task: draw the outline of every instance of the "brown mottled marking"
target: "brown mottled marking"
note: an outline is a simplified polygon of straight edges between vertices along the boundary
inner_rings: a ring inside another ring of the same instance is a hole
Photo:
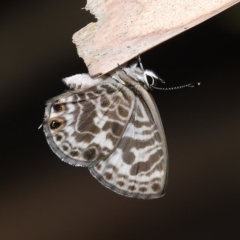
[[[74,101],[81,101],[86,100],[86,93],[85,92],[82,92],[78,93],[74,96],[76,96],[76,100]]]
[[[88,92],[87,95],[89,99],[93,98],[95,95],[94,96],[93,92]]]
[[[75,141],[78,142],[82,142],[82,140],[84,136],[84,134],[78,132],[74,132],[72,135],[73,138],[74,136]]]
[[[61,141],[62,140],[62,136],[58,134],[56,135],[55,136],[56,141]]]
[[[121,142],[121,146],[120,144],[119,148],[125,151],[129,151],[131,146],[134,139],[130,137],[124,137]]]
[[[151,138],[142,140],[136,139],[134,139],[130,137],[124,137],[121,142],[121,145],[118,147],[125,151],[130,150],[130,147],[134,145],[134,147],[137,149],[142,149],[144,145],[145,146],[149,146],[153,145],[153,139]],[[134,140],[134,144],[133,143]]]
[[[106,160],[107,156],[108,158],[109,156],[110,151],[108,149],[107,153],[105,150],[104,154],[101,149],[99,152],[98,150],[98,154],[96,159],[101,160]]]
[[[127,112],[129,111],[121,106],[118,106],[118,111],[121,116],[125,118],[128,117],[129,112]]]
[[[127,175],[119,174],[118,177],[119,179],[122,178],[126,180],[128,180],[128,176]]]
[[[90,91],[90,90],[87,92],[83,91],[76,94],[78,97],[79,98],[78,101],[89,101],[87,100],[92,99],[96,97],[96,94],[99,94],[99,96],[102,92],[102,90],[98,90],[97,88],[95,92],[95,88],[94,90]]]
[[[98,159],[105,160],[106,158],[107,156],[108,158],[108,153],[111,151],[108,150],[107,154],[104,154],[102,151],[98,153]]]
[[[108,165],[104,167],[109,170],[110,170],[115,173],[117,173],[118,169],[117,167],[111,164]]]
[[[108,147],[103,147],[102,150],[102,152],[110,152],[111,148],[110,150]],[[108,137],[107,136],[107,138],[108,138]]]
[[[88,162],[89,161],[93,160],[96,156],[97,152],[96,154],[96,150],[97,149],[93,148],[89,147],[91,148],[86,149],[83,153],[84,160],[85,158]]]
[[[111,180],[112,178],[112,174],[110,173],[106,173],[108,172],[104,173],[104,176],[106,180]]]
[[[70,152],[70,154],[72,157],[76,157],[80,154],[79,153],[78,151],[74,151],[74,150]]]
[[[107,121],[102,128],[103,131],[106,131],[111,128],[112,124],[110,121]]]
[[[151,179],[150,183],[161,182],[161,178],[159,177],[154,177],[156,178]]]
[[[100,163],[94,166],[98,169],[96,170],[100,170],[102,165]]]
[[[108,94],[111,94],[117,91],[109,85],[105,84],[102,84],[101,87],[106,89],[106,90]]]
[[[79,120],[78,118],[77,126],[78,124],[77,128],[78,132],[86,131],[90,132],[94,134],[98,134],[100,131],[99,127],[97,127],[94,123],[93,119],[97,116],[96,112],[96,108],[93,103],[89,102],[91,101],[87,101],[83,103],[82,104],[82,110]],[[89,116],[90,114],[91,118],[87,118],[86,120],[86,116]]]
[[[112,133],[107,133],[106,138],[112,141],[112,142],[115,146],[119,140],[119,138],[114,136]]]
[[[153,191],[155,192],[159,192],[161,189],[160,184],[156,183],[155,182],[152,186]]]
[[[77,142],[81,142],[83,137],[83,134],[82,134],[78,132],[74,132],[72,135],[72,136],[75,140]]]
[[[112,128],[112,133],[116,136],[120,136],[122,133],[124,127],[118,123],[117,122],[113,122],[112,125],[111,130]]]
[[[114,96],[113,100],[115,104],[113,105],[117,105],[123,101],[121,97],[119,95],[115,95],[117,96]]]
[[[135,186],[129,186],[128,189],[130,191],[134,191],[136,189]]]
[[[90,133],[85,133],[84,136],[81,137],[82,141],[89,143],[93,140],[95,136]],[[76,140],[77,142],[77,137],[75,138]]]
[[[118,181],[117,184],[118,186],[123,187],[124,186],[124,182],[122,181]]]
[[[150,135],[150,137],[153,133],[153,131],[151,130],[143,130],[142,133],[142,135]]]
[[[141,172],[145,172],[149,171],[154,164],[158,161],[159,161],[159,156],[156,152],[155,154],[152,154],[149,158],[147,162],[139,162],[133,165],[130,170],[130,174],[132,175],[136,175],[140,173]]]
[[[63,151],[68,151],[69,147],[65,145],[62,146]]]
[[[131,165],[134,161],[135,159],[135,155],[131,152],[126,151],[124,152],[123,153],[123,159],[124,163],[129,164],[127,165]]]
[[[108,107],[110,104],[109,100],[107,100],[109,99],[104,96],[101,96],[100,102],[102,107]]]
[[[134,126],[134,127],[139,128],[143,128],[141,127],[145,126],[150,128],[152,125],[153,124],[149,121],[145,122],[147,121],[143,122],[140,121],[136,120],[133,122]]]
[[[64,104],[61,104],[57,103],[59,104],[55,104],[54,103],[53,108],[55,112],[60,112],[65,110],[65,108]]]
[[[99,95],[104,91],[102,89],[96,88],[94,92],[95,94]]]
[[[100,131],[100,128],[95,125],[94,124],[91,128],[87,128],[90,130],[88,131],[92,131],[90,132],[97,135]],[[85,121],[86,121],[86,120],[85,119]]]
[[[147,191],[147,188],[143,187],[141,187],[140,186],[139,191],[144,193],[145,192]]]

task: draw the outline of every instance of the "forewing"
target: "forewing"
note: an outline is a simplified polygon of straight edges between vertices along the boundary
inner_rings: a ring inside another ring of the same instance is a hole
[[[75,91],[66,93],[54,98],[48,102],[45,112],[44,131],[48,142],[53,151],[64,161],[72,165],[89,167],[109,157],[116,148],[122,136],[131,116],[134,107],[133,94],[130,90],[127,94],[122,91],[121,85],[112,79],[101,83],[88,89]]]
[[[146,199],[157,198],[163,194],[167,172],[167,150],[165,137],[161,122],[160,116],[152,99],[150,97],[146,103],[145,99],[140,96],[135,98],[135,108],[126,128],[122,138],[116,150],[106,159],[100,162],[90,169],[91,174],[97,179],[106,187],[124,196]]]

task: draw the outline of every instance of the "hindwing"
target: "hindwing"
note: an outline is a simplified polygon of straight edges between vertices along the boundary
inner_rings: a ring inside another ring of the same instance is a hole
[[[134,105],[132,92],[130,91],[127,93],[123,91],[121,85],[112,79],[87,89],[68,92],[52,99],[47,104],[45,115],[44,131],[48,142],[53,151],[64,161],[72,165],[89,167],[106,158],[116,149],[132,114]]]
[[[165,186],[167,170],[167,153],[165,136],[162,127],[159,116],[154,116],[147,104],[151,104],[151,108],[157,110],[153,101],[147,103],[142,94],[149,94],[141,88],[142,91],[137,91],[134,101],[135,102],[133,111],[123,135],[115,151],[106,159],[102,160],[97,164],[90,168],[90,173],[106,187],[124,196],[147,199],[160,197],[163,194]],[[157,118],[160,124],[155,123],[154,117]]]

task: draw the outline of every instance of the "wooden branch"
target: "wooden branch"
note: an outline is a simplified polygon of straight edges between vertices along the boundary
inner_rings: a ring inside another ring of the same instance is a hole
[[[157,0],[159,1],[149,0],[88,0],[86,7],[91,13],[95,15],[98,20],[96,23],[91,23],[73,35],[73,41],[76,45],[79,56],[83,58],[87,66],[91,76],[101,75],[106,73],[153,47],[182,32],[202,22],[239,2],[240,0]]]

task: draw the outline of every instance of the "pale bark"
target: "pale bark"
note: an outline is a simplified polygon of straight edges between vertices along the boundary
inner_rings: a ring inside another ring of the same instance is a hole
[[[202,22],[239,2],[239,0],[147,0],[88,0],[85,8],[97,17],[97,22],[91,23],[73,35],[73,41],[76,45],[79,56],[83,58],[88,68],[90,75],[93,76],[104,74],[151,48],[192,27]]]

